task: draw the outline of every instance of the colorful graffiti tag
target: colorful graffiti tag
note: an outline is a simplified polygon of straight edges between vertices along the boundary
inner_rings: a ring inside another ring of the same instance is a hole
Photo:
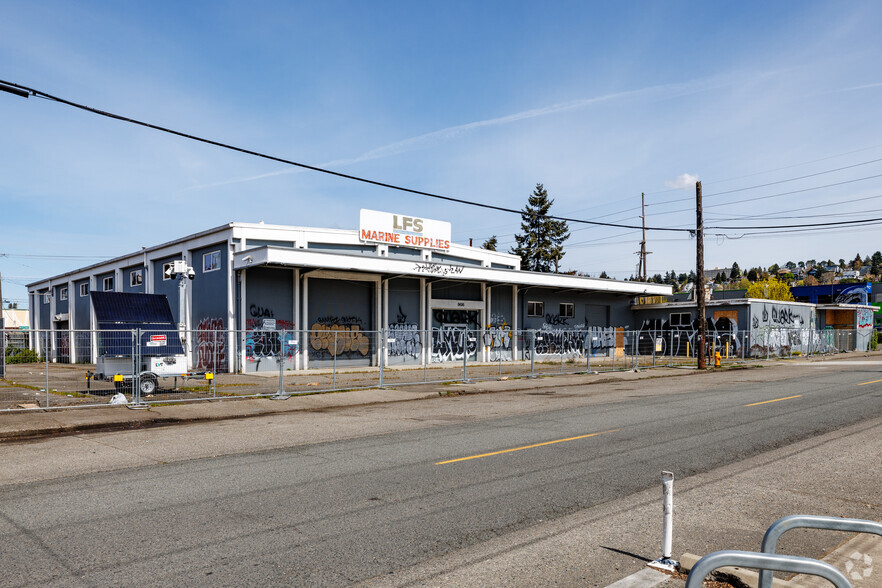
[[[223,318],[204,318],[197,324],[196,341],[196,364],[193,368],[198,371],[205,371],[224,372],[228,371],[227,356],[226,326]]]

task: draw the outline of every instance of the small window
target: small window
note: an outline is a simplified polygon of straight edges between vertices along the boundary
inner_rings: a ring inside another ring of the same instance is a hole
[[[220,251],[218,250],[207,253],[203,255],[203,273],[219,270],[220,268]]]
[[[141,286],[143,282],[143,269],[137,269],[139,270],[134,270],[130,272],[130,287],[136,287]]]
[[[687,326],[691,325],[692,321],[692,317],[691,313],[671,313],[670,318],[670,326]]]
[[[544,302],[534,301],[528,301],[527,306],[527,313],[528,317],[544,317]]]
[[[575,314],[574,313],[574,303],[560,303],[559,314],[561,318],[574,318]]]
[[[66,288],[61,288],[59,292],[59,299],[62,301],[66,301],[68,298],[68,289]]]
[[[113,291],[114,287],[114,280],[112,276],[103,278],[102,287],[103,291]]]
[[[81,297],[85,297],[89,295],[89,284],[87,283],[83,283],[79,285],[79,296]]]
[[[163,277],[162,276],[163,281],[171,280],[170,274],[170,270],[173,268],[174,264],[173,262],[163,263],[163,269],[162,273]]]

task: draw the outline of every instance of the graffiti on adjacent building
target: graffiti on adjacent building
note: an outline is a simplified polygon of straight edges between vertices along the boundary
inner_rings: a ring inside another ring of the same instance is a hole
[[[616,347],[616,327],[608,327],[588,326],[581,324],[569,329],[556,328],[553,324],[545,323],[541,329],[534,332],[532,346],[537,356],[542,355],[561,355],[580,358],[585,357],[588,353],[596,354]],[[529,357],[531,351],[529,347],[525,351],[525,356]]]
[[[228,371],[227,358],[226,326],[223,318],[216,317],[203,319],[197,324],[196,341],[196,363],[195,370],[200,371]]]
[[[868,289],[866,284],[857,284],[859,285],[850,286],[842,290],[835,298],[834,303],[855,304],[867,305],[869,296]]]
[[[691,323],[683,325],[672,325],[669,321],[661,319],[646,319],[637,334],[637,353],[641,355],[681,356],[694,355],[699,333],[699,319],[695,318]],[[706,324],[706,347],[711,350],[717,349],[735,356],[741,352],[742,341],[738,331],[736,322],[727,317],[721,317],[715,320],[708,318]]]
[[[456,265],[443,265],[439,263],[425,262],[427,263],[416,263],[414,266],[414,270],[418,272],[423,273],[441,276],[454,275],[462,274],[464,270],[464,266]]]

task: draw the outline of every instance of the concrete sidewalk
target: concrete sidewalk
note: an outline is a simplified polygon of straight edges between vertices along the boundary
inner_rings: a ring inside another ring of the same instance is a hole
[[[299,411],[309,411],[424,399],[453,394],[475,394],[529,390],[553,389],[664,377],[684,377],[698,372],[689,369],[655,368],[650,370],[614,372],[597,374],[556,375],[549,377],[490,380],[467,383],[460,382],[417,384],[393,387],[294,395],[285,400],[275,400],[268,398],[229,398],[149,405],[148,409],[134,410],[122,405],[57,409],[33,409],[25,411],[0,413],[0,442],[90,431],[135,429],[156,426],[246,418]]]

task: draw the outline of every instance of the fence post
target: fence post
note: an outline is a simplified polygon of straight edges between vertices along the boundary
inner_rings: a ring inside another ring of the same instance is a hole
[[[213,366],[213,375],[216,377],[218,371],[217,366],[217,337],[218,331],[214,329],[213,334],[213,343],[212,347],[213,351],[213,358],[212,362]],[[214,378],[209,382],[210,387],[212,391],[212,396],[216,398],[216,386]]]
[[[468,328],[466,328],[461,331],[461,338],[463,353],[463,370],[462,381],[463,383],[467,382],[467,369],[468,347]]]
[[[378,345],[379,373],[378,388],[382,388],[384,384],[384,377],[385,361],[387,338],[387,332],[381,328],[377,334],[379,338]]]
[[[49,386],[50,382],[49,373],[49,330],[44,331],[44,344],[45,364],[46,386],[46,408],[49,408],[50,404],[50,397]]]
[[[427,382],[427,366],[431,359],[431,335],[429,330],[421,330],[420,333],[421,345],[423,360],[424,382]]]
[[[663,552],[661,557],[648,564],[651,567],[673,571],[679,566],[679,562],[672,559],[672,548],[673,502],[673,489],[674,473],[667,471],[663,471],[661,476],[663,488]]]
[[[269,397],[274,400],[284,400],[290,398],[290,394],[285,391],[283,378],[284,374],[283,350],[284,334],[284,329],[277,332],[280,338],[280,345],[277,357],[277,361],[279,369],[279,389],[273,396]]]
[[[586,332],[585,337],[586,363],[586,372],[591,373],[591,363],[592,343],[591,339],[590,332]]]
[[[536,333],[537,332],[533,331],[528,332],[530,339],[530,377],[535,379],[535,345]]]
[[[332,389],[336,389],[337,356],[338,346],[338,330],[334,330],[334,345],[333,349],[332,370]],[[382,365],[382,358],[379,354],[380,354],[380,350],[378,348],[378,353],[379,364]]]

